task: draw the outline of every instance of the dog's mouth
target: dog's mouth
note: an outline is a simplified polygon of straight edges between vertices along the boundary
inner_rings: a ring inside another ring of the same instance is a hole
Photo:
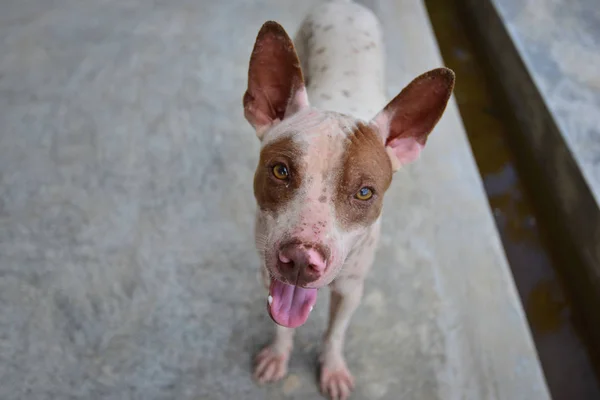
[[[317,288],[304,288],[299,286],[286,284],[276,279],[271,277],[267,307],[270,317],[279,325],[290,328],[295,328],[304,324],[308,318],[313,307],[316,302],[317,292]]]

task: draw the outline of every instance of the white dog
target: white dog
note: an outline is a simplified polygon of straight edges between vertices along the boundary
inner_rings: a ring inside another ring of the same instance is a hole
[[[294,329],[307,321],[320,289],[329,286],[331,290],[330,317],[322,351],[320,381],[322,392],[334,399],[346,399],[355,385],[343,357],[344,335],[350,319],[362,296],[364,279],[372,264],[379,234],[383,197],[392,180],[393,173],[402,166],[417,159],[430,133],[443,113],[454,86],[454,73],[446,68],[435,69],[419,76],[386,105],[384,85],[384,52],[379,21],[369,9],[349,1],[333,1],[317,7],[306,18],[298,34],[295,47],[283,28],[275,22],[266,22],[260,30],[250,59],[248,85],[243,101],[245,116],[255,129],[261,144],[260,160],[255,174],[254,191],[258,206],[256,221],[256,246],[262,260],[265,283],[268,289],[267,310],[276,324],[275,339],[256,357],[255,378],[261,383],[279,380],[286,374]]]

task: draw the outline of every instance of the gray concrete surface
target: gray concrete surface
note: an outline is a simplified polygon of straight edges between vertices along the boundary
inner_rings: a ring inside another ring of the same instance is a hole
[[[538,191],[548,204],[545,215],[563,248],[565,263],[562,272],[582,310],[592,345],[600,340],[600,315],[597,311],[600,304],[600,37],[600,8],[595,0],[556,0],[548,1],[526,0],[463,0],[472,15],[496,73],[502,83],[522,130],[518,148],[534,179],[539,183]],[[600,347],[596,346],[595,351],[600,355]]]
[[[315,383],[316,348],[325,324],[327,302],[322,295],[310,320],[299,332],[288,378],[282,383],[260,389],[250,379],[251,356],[269,339],[271,328],[257,276],[257,261],[251,237],[254,205],[251,184],[259,144],[242,116],[241,98],[246,82],[247,62],[257,30],[266,19],[277,19],[292,33],[312,2],[282,1],[228,2],[113,0],[3,1],[0,17],[0,399],[319,399]],[[399,173],[387,197],[381,249],[362,304],[351,325],[346,349],[349,365],[357,379],[356,399],[548,399],[547,391],[526,323],[454,102],[433,135],[421,162]],[[389,54],[388,71],[390,97],[419,72],[442,64],[421,2],[417,0],[370,2],[384,22]]]
[[[579,167],[598,204],[600,204],[600,9],[596,0],[554,0],[550,1],[528,0],[492,0],[504,21],[523,60],[562,134],[566,145]]]

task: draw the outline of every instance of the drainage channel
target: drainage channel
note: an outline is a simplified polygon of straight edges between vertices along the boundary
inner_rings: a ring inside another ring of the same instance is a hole
[[[571,400],[600,399],[600,381],[577,320],[577,312],[557,271],[558,258],[552,255],[552,247],[542,221],[538,220],[534,206],[526,186],[517,169],[515,156],[508,143],[513,126],[505,122],[509,112],[503,105],[500,95],[494,91],[483,60],[479,55],[467,31],[462,17],[453,1],[443,0],[424,0],[428,11],[445,64],[457,73],[455,96],[487,194],[520,297],[523,304],[549,388],[554,400]]]

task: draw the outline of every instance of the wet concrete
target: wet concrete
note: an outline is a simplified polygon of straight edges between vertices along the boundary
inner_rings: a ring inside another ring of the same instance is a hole
[[[574,305],[568,290],[561,277],[559,264],[563,261],[552,252],[552,247],[562,245],[552,241],[543,220],[539,221],[539,214],[529,193],[536,189],[527,183],[527,178],[523,177],[512,146],[511,138],[516,134],[514,124],[509,123],[511,110],[506,107],[501,94],[493,88],[486,63],[469,34],[464,18],[453,1],[439,0],[427,0],[426,3],[445,63],[457,73],[456,98],[467,133],[495,218],[519,293],[524,306],[551,393],[555,400],[586,399],[600,399],[600,386],[595,366],[591,358],[580,321],[580,310]]]

